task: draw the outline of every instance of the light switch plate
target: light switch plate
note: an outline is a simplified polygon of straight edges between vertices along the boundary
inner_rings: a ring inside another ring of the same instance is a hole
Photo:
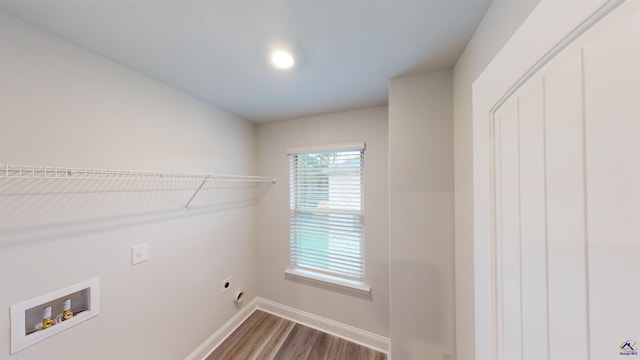
[[[142,244],[136,245],[132,247],[131,258],[132,265],[134,265],[138,264],[142,262],[148,261],[148,257],[149,253],[148,250],[148,246],[147,242]]]

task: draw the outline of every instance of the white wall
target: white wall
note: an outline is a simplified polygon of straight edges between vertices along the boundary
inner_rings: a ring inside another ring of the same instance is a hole
[[[278,177],[279,181],[260,202],[258,212],[258,248],[259,256],[258,273],[259,295],[270,300],[368,331],[385,337],[389,335],[389,310],[388,235],[387,107],[378,107],[257,125],[257,132],[259,172]],[[288,147],[342,143],[362,140],[366,142],[364,173],[365,219],[365,245],[366,279],[372,290],[371,296],[363,296],[301,280],[285,278],[283,271],[289,266],[289,161],[285,151]]]
[[[453,169],[452,70],[441,71],[393,79],[390,82],[389,99],[390,247],[390,291],[391,347],[393,359],[401,360],[418,359],[455,359],[453,204]]]
[[[191,210],[181,208],[192,193],[178,189],[194,183],[111,181],[0,180],[0,359],[181,359],[188,355],[237,311],[231,300],[231,293],[221,295],[220,282],[229,275],[233,276],[234,286],[244,287],[249,299],[256,296],[255,207],[237,202],[244,194],[229,196],[227,191],[215,190],[206,191],[196,199]],[[0,76],[0,163],[31,164],[212,173],[254,174],[255,169],[255,129],[253,125],[159,83],[47,34],[1,13]],[[100,276],[102,311],[99,316],[11,356],[9,352],[9,310],[10,305],[95,276]],[[144,242],[149,244],[151,261],[135,266],[130,265],[130,246]]]
[[[474,283],[473,210],[473,155],[472,110],[472,84],[495,55],[512,35],[537,4],[534,0],[521,1],[509,0],[501,0],[493,2],[454,68],[453,76],[454,88],[454,151],[455,185],[455,224],[456,322],[457,356],[458,360],[475,358],[474,341]]]

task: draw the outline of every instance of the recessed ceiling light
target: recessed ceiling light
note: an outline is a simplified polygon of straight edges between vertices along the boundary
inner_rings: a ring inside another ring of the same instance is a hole
[[[271,61],[272,65],[278,69],[285,70],[290,68],[294,65],[295,61],[292,55],[288,52],[284,50],[277,50],[272,52],[271,57]]]

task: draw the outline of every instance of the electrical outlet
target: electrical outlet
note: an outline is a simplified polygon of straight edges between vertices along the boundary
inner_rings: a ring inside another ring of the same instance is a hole
[[[222,281],[221,286],[221,292],[224,293],[228,291],[231,287],[231,282],[232,278],[231,276],[226,279]]]
[[[142,262],[148,261],[149,252],[148,251],[148,245],[149,244],[146,243],[142,244],[136,245],[132,247],[131,259],[132,265],[135,265]]]

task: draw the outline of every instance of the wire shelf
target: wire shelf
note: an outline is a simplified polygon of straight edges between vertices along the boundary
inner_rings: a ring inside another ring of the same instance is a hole
[[[197,174],[183,173],[154,172],[144,171],[103,169],[89,168],[77,168],[50,166],[18,165],[10,165],[0,164],[0,178],[41,179],[85,179],[108,180],[197,180],[255,182],[268,182],[275,183],[276,179],[271,177],[259,176],[233,175]]]
[[[14,165],[0,164],[0,179],[57,179],[80,180],[152,180],[156,181],[161,180],[169,181],[174,180],[199,180],[200,184],[195,191],[185,206],[187,208],[204,185],[210,181],[217,182],[242,182],[274,184],[277,180],[273,177],[259,176],[235,175],[198,174],[182,173],[155,172],[131,170],[122,170],[87,168],[76,168],[52,166],[22,165]]]

